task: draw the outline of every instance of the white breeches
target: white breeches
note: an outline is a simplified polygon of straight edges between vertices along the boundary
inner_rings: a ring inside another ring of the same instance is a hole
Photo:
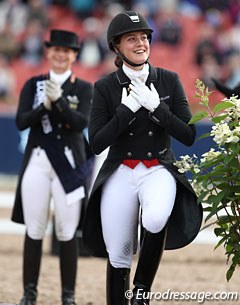
[[[78,201],[70,205],[67,205],[65,192],[44,150],[39,148],[35,148],[32,153],[30,160],[24,174],[21,187],[21,192],[22,198],[24,219],[29,237],[33,239],[43,239],[45,232],[49,215],[50,199],[53,198],[54,204],[55,223],[57,239],[61,241],[67,241],[72,239],[74,235],[79,222],[81,205],[81,201]]]
[[[103,235],[110,262],[116,268],[130,268],[132,263],[132,258],[135,245],[134,244],[135,236],[138,229],[139,211],[139,203],[141,207],[142,224],[144,228],[152,233],[160,232],[164,227],[168,220],[174,205],[176,193],[176,183],[175,179],[170,172],[161,165],[146,168],[141,162],[133,169],[122,164],[106,182],[103,187],[101,202],[101,216]]]

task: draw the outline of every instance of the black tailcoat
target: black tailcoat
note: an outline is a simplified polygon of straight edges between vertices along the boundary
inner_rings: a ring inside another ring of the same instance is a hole
[[[178,75],[173,72],[159,68],[155,68],[150,65],[150,72],[146,84],[153,83],[159,94],[161,103],[157,109],[152,113],[142,107],[138,112],[134,113],[121,103],[122,87],[128,88],[130,81],[121,68],[117,71],[100,80],[95,82],[92,107],[90,116],[89,135],[90,145],[94,153],[98,154],[108,147],[110,147],[108,155],[100,170],[93,187],[89,200],[83,226],[83,236],[85,244],[93,255],[103,257],[107,256],[105,245],[103,240],[100,215],[101,189],[106,180],[118,167],[124,159],[148,159],[157,158],[173,175],[177,181],[177,193],[174,207],[169,222],[166,249],[174,249],[182,247],[190,243],[196,236],[199,231],[202,220],[202,206],[197,203],[196,196],[186,176],[179,173],[174,165],[175,157],[171,147],[171,137],[175,138],[182,143],[189,146],[193,144],[196,132],[194,125],[188,125],[191,115],[186,97]]]
[[[24,223],[21,192],[21,183],[23,175],[29,161],[31,155],[32,149],[39,146],[47,150],[51,148],[51,153],[57,155],[63,146],[68,146],[72,151],[76,166],[81,166],[86,163],[86,141],[83,134],[83,130],[87,127],[88,123],[92,94],[92,85],[85,81],[79,79],[72,75],[68,78],[62,86],[63,94],[55,103],[52,103],[52,111],[48,111],[42,103],[33,109],[34,102],[36,101],[37,85],[48,78],[48,75],[41,75],[27,80],[21,91],[18,108],[16,116],[16,123],[19,130],[30,128],[30,132],[19,176],[12,216],[12,221],[19,223]],[[45,134],[42,127],[42,117],[47,113],[52,127],[52,132]],[[59,164],[59,171],[61,171],[61,164]],[[86,177],[88,175],[86,167]]]

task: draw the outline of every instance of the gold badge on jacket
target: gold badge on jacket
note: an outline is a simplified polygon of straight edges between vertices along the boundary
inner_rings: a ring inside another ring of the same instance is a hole
[[[77,109],[79,103],[79,99],[78,98],[76,95],[72,96],[69,96],[68,94],[67,99],[69,103],[69,107],[72,109]]]

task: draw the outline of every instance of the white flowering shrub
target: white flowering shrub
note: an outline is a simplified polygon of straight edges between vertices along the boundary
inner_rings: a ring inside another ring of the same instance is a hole
[[[209,119],[213,124],[210,132],[201,136],[199,140],[208,136],[212,138],[215,146],[205,153],[200,158],[195,155],[191,157],[189,155],[181,156],[179,160],[175,162],[179,172],[184,173],[190,172],[192,176],[191,183],[198,197],[198,202],[204,203],[204,210],[207,214],[205,222],[212,220],[206,227],[210,225],[215,225],[214,233],[220,239],[215,248],[222,246],[224,247],[227,261],[230,265],[227,271],[226,276],[227,280],[230,280],[236,268],[240,266],[240,144],[240,99],[236,96],[224,99],[215,106],[213,110],[209,107],[209,97],[211,93],[200,80],[196,80],[196,86],[197,90],[196,95],[200,99],[200,103],[206,110],[201,111],[193,116],[189,124],[193,124],[204,119]]]

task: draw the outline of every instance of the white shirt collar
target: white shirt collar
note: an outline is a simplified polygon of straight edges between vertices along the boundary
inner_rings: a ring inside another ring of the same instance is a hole
[[[124,72],[129,78],[131,80],[138,78],[140,78],[145,83],[148,77],[149,73],[149,64],[144,64],[144,66],[142,70],[134,70],[130,68],[123,63],[123,65],[122,67]]]
[[[61,85],[69,78],[72,72],[71,70],[67,70],[67,71],[61,74],[57,74],[53,71],[51,69],[49,73],[50,75],[50,79],[55,81],[57,83]]]

